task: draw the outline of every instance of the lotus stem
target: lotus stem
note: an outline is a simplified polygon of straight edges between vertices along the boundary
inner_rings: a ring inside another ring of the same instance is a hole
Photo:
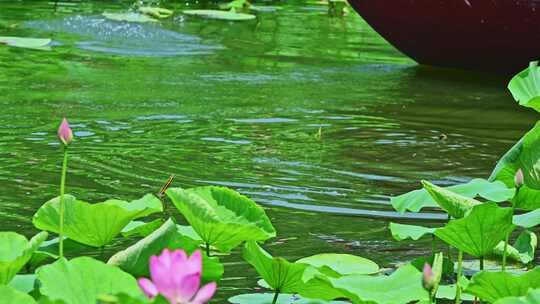
[[[502,265],[501,270],[504,272],[506,269],[507,251],[509,239],[510,232],[509,231],[506,235],[505,240],[503,253],[502,260]]]
[[[278,289],[276,289],[275,292],[272,302],[272,304],[276,304],[278,299],[279,293],[280,295],[280,290]]]
[[[460,279],[462,275],[462,268],[463,252],[460,250],[459,249],[458,256],[457,274],[456,285],[456,289],[455,304],[460,304],[461,302],[461,288],[459,282]]]
[[[206,243],[206,253],[209,258],[210,256],[210,247],[209,243]]]
[[[64,237],[64,205],[65,183],[67,171],[68,151],[67,145],[65,145],[63,150],[64,154],[61,179],[60,190],[59,212],[60,216],[59,223],[59,257],[62,258],[64,257],[63,243]]]
[[[435,248],[436,246],[435,241],[436,243],[436,238],[434,234],[432,234],[432,240],[431,242],[432,256],[436,255],[435,254],[436,248]]]
[[[484,270],[484,257],[480,257],[479,259],[480,265],[479,267],[481,272],[482,271]]]

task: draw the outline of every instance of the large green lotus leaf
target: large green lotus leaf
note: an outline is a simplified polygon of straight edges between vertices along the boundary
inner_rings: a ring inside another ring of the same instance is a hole
[[[324,265],[318,268],[314,267],[307,267],[304,272],[302,278],[303,283],[304,283],[298,291],[299,294],[304,297],[313,299],[330,300],[342,298],[347,298],[347,295],[333,286],[329,279],[342,277],[342,276],[327,266]],[[298,264],[301,261],[297,261]]]
[[[303,284],[302,277],[304,272],[308,265],[295,263],[291,263],[282,258],[277,257],[273,257],[263,249],[254,241],[245,242],[245,246],[243,252],[243,258],[256,269],[259,274],[268,284],[273,290],[278,290],[284,293],[295,293],[301,290]]]
[[[30,38],[18,37],[0,37],[0,44],[5,44],[14,47],[33,49],[42,50],[51,50],[50,45],[52,41],[51,39]]]
[[[70,195],[65,195],[64,200],[65,211],[64,216],[64,232],[65,236],[80,243],[90,246],[97,247],[101,247],[109,243],[133,220],[162,210],[161,202],[156,198],[146,196],[130,203],[118,200],[111,200],[101,203],[91,204],[81,201]],[[59,232],[59,196],[42,205],[34,216],[33,221],[34,225],[39,229],[57,233]]]
[[[196,10],[183,10],[182,13],[188,15],[193,16],[197,16],[202,18],[211,19],[231,21],[246,21],[255,19],[257,17],[254,15],[242,13],[238,13],[230,11],[210,10]]]
[[[4,285],[0,285],[0,303],[5,304],[35,304],[36,302],[31,296],[15,289],[15,288],[8,286]]]
[[[526,296],[520,297],[508,297],[497,300],[494,304],[540,304],[540,289],[530,289]]]
[[[450,190],[440,187],[426,181],[421,181],[424,188],[431,196],[437,204],[451,216],[455,218],[461,218],[475,206],[482,203],[472,198],[471,198],[455,193]]]
[[[133,245],[117,253],[111,257],[107,263],[119,267],[123,270],[137,277],[149,277],[149,260],[152,255],[159,255],[165,248],[172,249],[182,249],[190,254],[199,249],[200,241],[194,240],[188,236],[184,235],[173,221],[169,218],[162,226],[146,237],[140,240]],[[203,269],[202,280],[206,282],[219,280],[222,276],[224,271],[223,265],[219,261],[218,257],[208,257],[204,254],[203,259]]]
[[[396,270],[392,275],[388,276],[351,275],[338,278],[328,278],[335,288],[342,291],[350,299],[355,303],[374,303],[397,304],[407,303],[420,300],[427,300],[429,297],[428,292],[422,287],[422,273],[411,265],[405,265]]]
[[[95,304],[99,296],[104,295],[111,295],[122,293],[138,298],[143,296],[134,277],[116,267],[104,263],[89,257],[79,257],[68,261],[65,259],[60,259],[54,263],[39,268],[36,273],[40,284],[40,293],[52,302],[57,301],[63,301],[70,304]]]
[[[274,294],[268,293],[257,293],[255,294],[246,294],[234,296],[228,299],[228,303],[239,304],[272,304]],[[276,304],[347,304],[347,302],[339,301],[327,301],[315,299],[309,299],[301,297],[296,295],[290,294],[280,294],[277,299]]]
[[[478,273],[473,276],[465,292],[478,296],[481,300],[482,299],[492,303],[500,299],[507,297],[518,297],[525,296],[530,288],[540,288],[540,268],[536,268],[521,275],[515,275],[508,272],[495,272],[483,271]]]
[[[162,226],[163,220],[159,218],[149,222],[137,221],[131,221],[121,232],[122,236],[126,237],[137,236],[145,237],[147,236],[157,229]]]
[[[465,184],[456,185],[444,188],[458,194],[470,198],[481,197],[489,201],[497,202],[501,202],[509,200],[514,196],[515,190],[513,187],[509,188],[503,183],[499,181],[490,182],[484,179],[474,179]],[[408,210],[416,213],[425,207],[437,207],[438,205],[429,193],[424,189],[419,189],[391,198],[391,203],[395,210],[402,213]]]
[[[516,241],[513,246],[509,245],[506,246],[507,253],[507,257],[515,261],[523,264],[527,264],[534,259],[535,252],[538,242],[536,234],[530,231],[524,230],[518,237]],[[493,253],[498,256],[503,256],[505,246],[505,242],[503,240],[494,248]]]
[[[520,187],[516,197],[512,199],[513,205],[517,208],[528,210],[534,210],[540,208],[540,122],[537,122],[533,129],[526,133],[521,140],[508,151],[500,160],[490,176],[490,180],[498,180],[503,182],[510,187],[514,187],[514,177],[518,169],[522,169],[524,176],[524,185]]]
[[[451,245],[463,251],[476,257],[484,257],[490,254],[498,243],[505,238],[506,234],[511,232],[514,228],[512,221],[512,209],[499,207],[494,203],[485,203],[474,207],[466,217],[456,220],[452,220],[444,227],[436,229],[435,234],[438,238]]]
[[[508,88],[512,94],[515,100],[522,106],[532,108],[539,112],[540,112],[540,68],[536,65],[539,63],[535,61],[530,63],[529,67],[516,75],[512,78],[508,85]]]
[[[374,262],[368,259],[358,256],[346,254],[318,254],[312,256],[303,258],[295,262],[298,263],[307,264],[317,268],[324,267],[328,267],[337,274],[343,276],[343,275],[362,274],[376,274],[379,270],[379,266]]]
[[[14,232],[0,232],[0,285],[9,283],[14,278],[17,273],[30,259],[40,244],[47,238],[48,234],[45,231],[40,233],[35,236],[29,241],[23,236]]]
[[[142,23],[153,22],[157,22],[159,21],[147,15],[140,13],[130,12],[126,12],[128,13],[103,13],[102,15],[106,18],[110,20],[122,22],[129,22]]]
[[[398,241],[400,241],[408,239],[417,240],[426,235],[432,234],[435,232],[435,228],[432,228],[414,225],[410,225],[394,223],[390,223],[389,228],[393,237]]]
[[[263,209],[250,199],[230,189],[222,187],[207,186],[189,189],[173,188],[167,190],[167,194],[178,209],[197,233],[205,242],[221,251],[227,252],[236,247],[245,241],[263,241],[276,236],[276,231]]]

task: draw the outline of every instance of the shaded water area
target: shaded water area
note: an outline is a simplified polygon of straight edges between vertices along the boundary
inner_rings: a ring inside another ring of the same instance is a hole
[[[433,212],[416,217],[394,213],[388,198],[419,187],[420,178],[448,185],[488,176],[497,159],[534,123],[536,115],[517,106],[506,89],[507,77],[420,67],[385,42],[354,12],[343,18],[328,17],[324,7],[302,2],[272,3],[284,7],[276,13],[259,13],[257,21],[233,23],[177,16],[157,24],[130,24],[105,20],[100,13],[127,9],[130,3],[74,2],[70,3],[0,2],[0,36],[52,37],[55,43],[51,52],[0,47],[0,230],[14,230],[31,236],[36,231],[30,220],[40,205],[58,193],[61,154],[54,130],[63,115],[71,119],[77,140],[71,148],[68,192],[92,203],[110,198],[134,199],[148,192],[156,192],[170,174],[176,174],[174,186],[223,185],[237,190],[263,205],[278,231],[278,237],[265,245],[271,253],[294,260],[307,255],[326,252],[350,253],[367,257],[386,267],[430,252],[429,240],[412,243],[393,241],[387,228],[389,221],[435,225],[441,216]],[[255,271],[241,260],[238,248],[231,257],[224,257],[226,272],[215,303],[232,295],[251,291],[256,286]],[[89,254],[103,259],[136,240],[117,240],[113,245]],[[197,3],[172,3],[173,8],[197,7]],[[182,219],[170,204],[167,211]]]

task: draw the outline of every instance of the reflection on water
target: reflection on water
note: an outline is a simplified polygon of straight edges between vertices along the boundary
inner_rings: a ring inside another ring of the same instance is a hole
[[[171,173],[177,175],[173,186],[224,185],[246,194],[263,205],[277,228],[279,237],[267,244],[269,251],[291,259],[322,252],[348,252],[372,258],[383,266],[424,254],[429,246],[393,241],[387,229],[389,221],[435,225],[442,219],[438,212],[398,215],[389,204],[389,197],[418,187],[420,178],[447,185],[487,176],[498,158],[536,119],[535,115],[516,106],[505,89],[506,79],[488,75],[418,67],[386,43],[354,13],[344,18],[331,18],[301,2],[286,5],[279,12],[259,15],[257,23],[227,23],[190,18],[153,25],[130,25],[105,20],[98,15],[105,10],[125,10],[128,6],[90,2],[54,11],[47,2],[0,3],[0,35],[50,35],[60,44],[51,53],[0,47],[0,186],[0,218],[3,230],[15,230],[32,235],[31,217],[38,207],[58,192],[60,156],[55,130],[63,114],[71,119],[76,138],[71,150],[68,192],[92,202],[112,197],[131,199],[148,192],[156,192]],[[244,278],[255,273],[235,255],[226,258],[226,276],[216,303],[255,286],[255,281]],[[119,240],[103,252],[108,256],[132,240]],[[79,49],[89,41],[97,49]]]

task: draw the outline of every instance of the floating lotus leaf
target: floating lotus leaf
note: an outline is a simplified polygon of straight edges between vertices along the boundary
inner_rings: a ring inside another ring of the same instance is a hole
[[[540,289],[531,289],[525,296],[521,297],[508,297],[497,300],[494,304],[540,304]]]
[[[509,83],[508,88],[512,94],[515,100],[522,106],[532,108],[540,113],[540,69],[538,66],[538,62],[535,61],[530,63],[529,67],[521,72],[514,76]]]
[[[149,235],[163,224],[163,219],[156,219],[150,222],[136,221],[130,222],[120,233],[125,237],[136,236],[140,236],[145,237]]]
[[[182,249],[186,251],[190,254],[199,248],[202,242],[191,238],[190,236],[184,235],[178,227],[173,221],[169,219],[159,228],[133,245],[117,253],[111,257],[107,263],[119,267],[123,270],[137,277],[149,277],[149,260],[151,255],[159,255],[165,248],[172,249]],[[208,258],[205,254],[203,257],[203,268],[202,279],[206,282],[219,280],[223,274],[223,266],[217,257]]]
[[[303,284],[302,277],[305,269],[310,266],[303,264],[291,263],[282,258],[277,257],[273,257],[263,249],[254,241],[250,241],[245,243],[243,254],[244,259],[257,270],[259,274],[273,290],[278,290],[284,293],[295,293],[302,289]]]
[[[424,188],[431,196],[439,206],[441,208],[454,218],[461,218],[475,206],[481,204],[481,202],[471,198],[455,193],[450,190],[437,186],[426,181],[422,181]]]
[[[46,239],[48,234],[45,232],[41,232],[35,236],[29,241],[23,236],[14,232],[0,232],[0,285],[8,284],[30,259],[40,244]]]
[[[276,236],[276,232],[269,219],[262,208],[248,198],[230,189],[222,187],[207,186],[188,189],[172,188],[166,192],[174,204],[205,243],[215,247],[219,250],[227,252],[246,241],[263,241]]]
[[[513,223],[516,225],[527,229],[532,228],[540,224],[540,209],[536,209],[536,210],[526,213],[518,215],[513,216]]]
[[[452,220],[444,227],[436,229],[435,234],[438,238],[462,251],[477,257],[484,257],[491,254],[496,245],[509,233],[515,228],[512,222],[512,209],[499,207],[494,203],[485,203],[472,208],[471,212],[465,217],[457,220]]]
[[[64,200],[65,209],[64,218],[64,230],[65,236],[80,243],[90,246],[97,247],[101,247],[112,241],[132,220],[154,213],[162,211],[162,204],[154,195],[147,195],[140,199],[130,203],[118,200],[109,200],[102,203],[91,204],[81,201],[70,195],[65,195]],[[36,227],[42,230],[58,233],[59,229],[59,196],[43,204],[34,216],[33,222]]]
[[[317,268],[324,267],[328,267],[337,274],[343,276],[343,275],[362,274],[376,274],[379,270],[379,266],[374,262],[368,259],[358,256],[346,254],[319,254],[297,260],[296,263],[307,264]]]
[[[239,13],[229,11],[211,10],[184,10],[183,13],[184,14],[192,16],[197,16],[202,18],[211,19],[231,21],[244,21],[253,20],[257,17],[251,14]]]
[[[470,198],[481,197],[489,201],[498,202],[506,201],[512,198],[515,194],[515,190],[513,187],[509,188],[502,182],[498,181],[491,182],[483,179],[474,179],[467,183],[444,188],[455,193]],[[419,189],[391,198],[391,203],[395,210],[402,213],[408,210],[416,213],[425,207],[437,207],[438,205],[430,194],[424,189]]]
[[[535,255],[535,250],[538,244],[538,240],[536,234],[532,232],[525,230],[519,236],[513,246],[509,245],[506,246],[507,253],[507,257],[515,261],[523,264],[527,264],[533,260]],[[501,241],[494,249],[493,253],[499,256],[503,256],[505,245],[504,241]]]
[[[343,292],[354,303],[374,303],[399,304],[430,299],[428,293],[422,286],[422,273],[411,265],[406,265],[401,267],[389,276],[350,275],[337,278],[329,278],[329,280],[335,288]]]
[[[114,295],[119,293],[123,293],[136,298],[140,298],[144,297],[138,286],[135,278],[116,267],[104,263],[89,257],[79,257],[68,261],[65,259],[60,259],[54,263],[41,267],[37,271],[37,277],[41,284],[39,292],[51,302],[60,301],[71,304],[95,304],[98,298],[103,295]]]
[[[410,225],[394,223],[390,223],[389,228],[393,237],[398,241],[401,241],[407,239],[417,240],[426,235],[435,233],[435,228],[424,227],[422,226]]]
[[[272,13],[280,10],[283,8],[276,6],[262,6],[250,5],[249,8],[251,11],[263,13]]]
[[[540,288],[540,268],[536,268],[521,275],[515,275],[508,272],[495,272],[483,271],[478,273],[473,276],[466,290],[466,292],[492,303],[500,299],[508,297],[521,297],[526,295],[529,289],[535,289]]]
[[[5,304],[35,304],[36,302],[31,296],[15,289],[15,288],[8,286],[4,285],[0,285],[0,303]]]
[[[0,44],[5,44],[14,47],[33,49],[42,50],[51,50],[50,45],[52,41],[51,39],[32,38],[18,37],[0,37]]]
[[[272,304],[274,294],[268,293],[258,293],[254,294],[247,294],[239,295],[229,298],[228,301],[229,303],[238,304]],[[309,299],[301,297],[296,295],[290,294],[280,294],[277,299],[276,304],[346,304],[349,302],[337,301],[327,301],[315,299]]]
[[[149,22],[157,22],[159,21],[145,14],[132,12],[128,12],[126,13],[103,13],[102,15],[106,18],[110,20],[124,22],[146,23]]]
[[[173,13],[173,11],[164,8],[154,7],[139,7],[137,10],[138,12],[149,16],[154,18],[161,19],[170,17]]]

